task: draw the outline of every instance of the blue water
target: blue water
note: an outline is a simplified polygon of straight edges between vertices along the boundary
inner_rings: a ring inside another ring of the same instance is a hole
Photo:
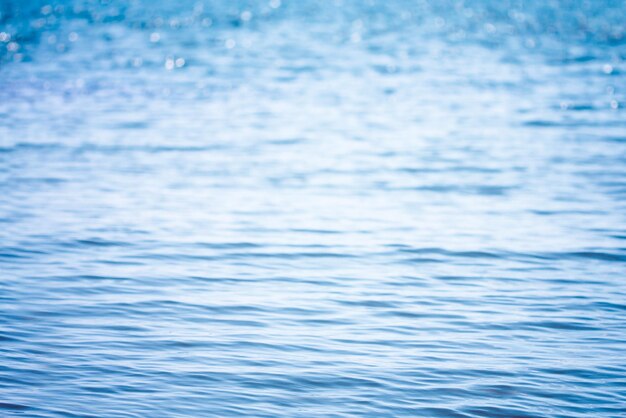
[[[625,1],[417,1],[236,1],[0,0],[0,417],[625,417],[626,411],[626,5]]]

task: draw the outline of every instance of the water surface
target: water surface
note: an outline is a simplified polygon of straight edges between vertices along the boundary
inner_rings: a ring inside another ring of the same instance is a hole
[[[266,1],[3,1],[0,9],[0,415],[36,417],[343,417],[562,417],[623,417],[626,406],[626,176],[626,4],[622,1],[352,1],[332,2]]]

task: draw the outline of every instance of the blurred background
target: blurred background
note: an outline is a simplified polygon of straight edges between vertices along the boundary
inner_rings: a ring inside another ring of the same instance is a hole
[[[626,295],[626,3],[622,0],[465,0],[261,1],[171,0],[0,0],[0,415],[38,417],[99,417],[320,416],[563,417],[620,416],[625,405]]]

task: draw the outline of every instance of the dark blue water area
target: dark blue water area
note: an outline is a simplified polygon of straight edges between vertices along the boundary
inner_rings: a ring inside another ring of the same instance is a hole
[[[622,1],[454,1],[450,0],[236,1],[0,0],[0,416],[5,417],[626,417],[626,3]]]

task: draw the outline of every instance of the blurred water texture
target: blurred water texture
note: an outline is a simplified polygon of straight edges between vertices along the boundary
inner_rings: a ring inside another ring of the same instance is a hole
[[[622,1],[450,1],[289,1],[51,1],[0,0],[0,415],[36,417],[342,417],[559,417],[626,416],[626,176],[626,3]]]

